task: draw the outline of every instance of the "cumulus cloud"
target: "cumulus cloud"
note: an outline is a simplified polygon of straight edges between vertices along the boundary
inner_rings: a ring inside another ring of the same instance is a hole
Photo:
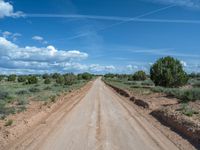
[[[98,73],[99,72],[105,72],[103,73],[109,72],[113,72],[116,68],[112,65],[105,66],[97,64],[93,64],[89,66],[88,69],[89,71]]]
[[[59,71],[66,70],[66,68],[70,69],[69,66],[76,68],[75,62],[88,58],[88,54],[77,50],[68,50],[70,51],[63,50],[59,50],[57,49],[52,45],[45,47],[37,47],[31,46],[21,47],[15,44],[3,37],[0,37],[0,66],[1,68],[10,69],[17,69],[40,70],[52,70]]]
[[[2,31],[2,36],[7,39],[13,39],[11,40],[16,41],[19,37],[23,36],[19,33],[13,33],[8,31],[4,31],[3,33]]]
[[[38,41],[43,41],[45,39],[43,37],[39,36],[33,36],[32,39]]]
[[[86,65],[79,62],[84,59],[88,58],[88,54],[83,52],[81,52],[78,50],[60,50],[56,49],[53,45],[50,45],[46,47],[41,47],[29,46],[21,47],[10,41],[4,37],[0,37],[0,66],[1,74],[8,74],[12,73],[23,74],[44,73],[49,72],[47,73],[58,72],[62,73],[67,72],[73,72],[77,73],[81,72],[102,73],[112,72],[116,71],[116,70],[115,66],[111,65],[90,64]]]
[[[3,37],[8,38],[11,34],[12,36],[12,33],[8,31],[5,31],[2,33]]]
[[[44,39],[44,38],[40,36],[36,36],[38,35],[34,36],[33,35],[32,39],[41,43],[45,44],[49,43],[45,40]]]
[[[130,64],[126,66],[126,68],[127,70],[132,72],[133,71],[137,70],[138,68],[138,66],[136,65],[130,65]]]
[[[24,16],[24,13],[20,11],[14,12],[14,9],[12,5],[11,4],[11,3],[3,1],[5,0],[0,0],[0,18],[8,17],[12,17],[16,18],[19,17]]]

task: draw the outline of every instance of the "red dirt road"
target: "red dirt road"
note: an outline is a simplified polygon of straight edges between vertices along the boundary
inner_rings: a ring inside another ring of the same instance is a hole
[[[72,101],[67,102],[64,104],[56,111],[49,116],[47,120],[44,120],[44,123],[35,128],[14,142],[9,145],[8,149],[48,150],[117,150],[164,150],[174,150],[178,149],[172,142],[157,129],[153,127],[150,123],[134,110],[127,102],[122,99],[102,82],[99,77],[83,97],[80,92],[80,96],[75,96]]]

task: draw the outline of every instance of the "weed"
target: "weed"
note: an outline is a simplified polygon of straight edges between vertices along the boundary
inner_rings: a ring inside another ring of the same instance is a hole
[[[35,87],[31,88],[30,87],[29,91],[34,93],[39,92],[40,92],[40,89]]]
[[[4,126],[11,126],[13,124],[13,120],[9,119],[10,120],[7,120]]]
[[[56,100],[56,96],[54,95],[50,97],[51,102],[53,102],[53,104]]]
[[[181,106],[181,108],[179,110],[185,115],[189,117],[191,117],[195,114],[198,114],[198,112],[193,109],[190,107],[189,107],[187,103],[183,103]]]

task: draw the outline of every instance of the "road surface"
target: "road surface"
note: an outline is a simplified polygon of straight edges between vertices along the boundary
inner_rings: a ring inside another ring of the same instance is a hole
[[[7,149],[17,149],[40,150],[159,150],[163,149],[170,150],[174,150],[178,149],[173,143],[158,130],[154,127],[140,115],[124,100],[103,83],[99,77],[93,84],[91,88],[86,93],[74,96],[71,101],[67,101],[65,105],[61,106],[60,109],[55,112],[39,126],[34,129],[11,144]]]

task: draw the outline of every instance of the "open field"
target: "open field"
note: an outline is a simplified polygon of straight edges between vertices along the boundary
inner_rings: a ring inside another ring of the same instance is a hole
[[[3,121],[7,115],[12,114],[18,113],[26,110],[27,105],[32,101],[38,102],[42,102],[45,105],[49,104],[47,103],[55,102],[57,97],[58,97],[63,93],[69,92],[75,89],[77,89],[81,87],[87,83],[87,82],[91,79],[87,80],[74,76],[75,78],[70,79],[70,81],[64,79],[60,81],[59,82],[59,77],[53,77],[49,75],[44,76],[46,75],[41,76],[37,75],[39,76],[33,76],[37,79],[35,83],[28,83],[29,79],[28,81],[29,76],[24,76],[26,79],[22,82],[18,79],[22,76],[15,77],[17,78],[13,81],[8,81],[8,77],[4,77],[0,82],[0,117]],[[68,81],[70,83],[64,83]],[[62,77],[61,74],[60,77]]]

